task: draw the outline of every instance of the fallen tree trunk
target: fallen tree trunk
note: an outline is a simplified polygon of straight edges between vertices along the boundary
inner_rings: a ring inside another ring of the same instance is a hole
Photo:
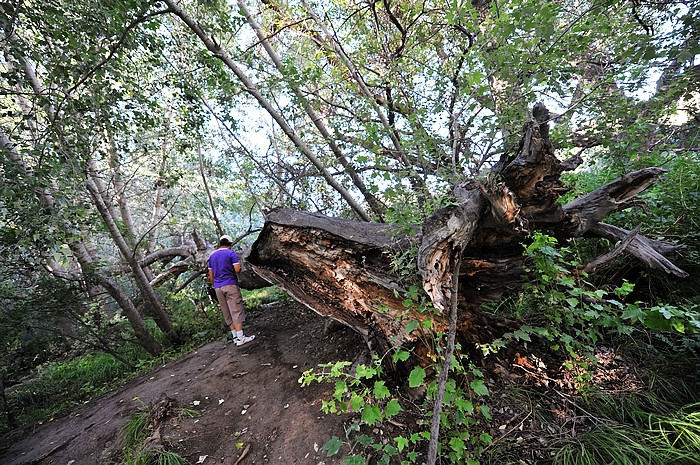
[[[405,338],[404,326],[397,317],[397,312],[407,310],[401,303],[406,290],[392,269],[392,254],[413,246],[415,238],[385,224],[353,221],[289,209],[279,209],[268,213],[266,223],[247,258],[247,263],[265,280],[280,287],[300,302],[321,315],[332,318],[352,328],[364,336],[370,346],[378,350],[388,349],[393,338]]]
[[[505,292],[518,288],[524,274],[523,247],[533,230],[542,230],[563,240],[574,237],[596,235],[616,242],[625,240],[624,247],[596,262],[595,267],[621,253],[631,253],[649,266],[679,276],[688,276],[662,255],[676,249],[675,245],[645,238],[637,230],[633,233],[600,222],[611,213],[638,204],[635,197],[655,182],[665,170],[653,167],[630,173],[564,206],[556,201],[569,188],[560,181],[561,172],[575,168],[581,162],[579,157],[559,162],[548,137],[547,110],[537,105],[533,112],[536,120],[527,124],[518,152],[501,160],[487,180],[467,180],[453,190],[456,203],[432,213],[422,225],[409,228],[369,222],[359,222],[284,208],[268,212],[265,225],[247,257],[248,264],[259,276],[283,289],[296,299],[321,315],[335,319],[363,334],[372,348],[381,353],[400,345],[416,343],[421,337],[421,326],[415,326],[415,320],[439,330],[445,329],[452,295],[452,275],[457,260],[462,258],[458,280],[458,337],[461,343],[473,344],[486,342],[516,327],[516,323],[495,318],[479,310],[483,303],[500,299]],[[436,311],[419,314],[414,302],[405,302],[411,285],[422,286]],[[417,274],[411,277],[401,276],[393,267],[394,261],[411,253],[415,255]]]

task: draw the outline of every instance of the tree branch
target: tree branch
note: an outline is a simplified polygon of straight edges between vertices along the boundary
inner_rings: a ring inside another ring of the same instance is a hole
[[[632,199],[655,183],[666,170],[656,167],[652,167],[635,171],[625,175],[589,193],[570,202],[564,206],[563,210],[570,219],[569,229],[574,236],[581,236],[604,218],[615,212],[628,208],[632,205]]]
[[[635,234],[631,239],[626,248],[628,252],[652,268],[683,278],[688,277],[689,274],[675,265],[658,251],[656,247],[660,241],[652,241],[641,235]],[[598,223],[590,228],[590,232],[613,242],[623,241],[631,232],[618,227],[603,223]]]
[[[326,167],[321,161],[308,147],[286,121],[284,117],[274,109],[270,101],[265,98],[257,87],[218,44],[208,36],[199,24],[195,21],[173,0],[162,0],[169,8],[171,12],[182,20],[200,39],[205,46],[214,56],[222,61],[237,77],[243,85],[245,90],[253,96],[263,108],[274,120],[295,145],[316,167],[330,186],[336,190],[358,216],[364,221],[372,221],[371,217],[353,197],[350,192],[331,175]]]

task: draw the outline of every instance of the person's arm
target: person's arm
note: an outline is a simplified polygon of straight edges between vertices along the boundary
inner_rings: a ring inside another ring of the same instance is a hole
[[[210,268],[209,267],[208,272],[209,281],[213,286],[214,282],[214,274],[212,269]]]
[[[232,250],[231,258],[231,262],[233,266],[235,273],[239,273],[241,270],[241,263],[240,265],[238,254],[234,251]]]

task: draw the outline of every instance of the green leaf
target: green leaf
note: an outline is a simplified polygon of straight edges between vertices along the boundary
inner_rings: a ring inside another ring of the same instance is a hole
[[[586,310],[583,314],[585,317],[593,319],[597,319],[600,317],[600,313],[597,311],[593,309]]]
[[[333,377],[339,377],[343,372],[345,367],[351,365],[351,362],[347,361],[338,361],[331,365],[330,376]]]
[[[365,402],[364,398],[356,393],[353,393],[349,401],[349,404],[352,410],[356,412],[361,410],[364,406]]]
[[[634,284],[633,284],[629,282],[625,281],[621,286],[615,289],[615,294],[619,296],[625,296],[630,294],[634,289]]]
[[[676,316],[680,316],[683,314],[677,308],[677,307],[665,305],[666,306],[655,307],[655,309],[661,313],[666,319],[670,319]]]
[[[419,386],[423,384],[426,374],[425,370],[421,366],[416,366],[411,372],[409,376],[409,387],[414,388]]]
[[[339,450],[343,443],[337,436],[333,436],[327,443],[322,446],[321,450],[328,452],[327,453],[327,457],[330,457],[338,453]]]
[[[401,451],[409,445],[409,440],[401,436],[394,438],[395,442],[397,443],[397,447],[399,451]]]
[[[572,278],[568,276],[564,276],[559,279],[560,283],[569,287],[573,287],[575,284],[575,280]]]
[[[350,455],[352,456],[348,456],[344,457],[343,462],[344,465],[365,465],[366,461],[366,459],[360,455]]]
[[[402,349],[398,349],[393,355],[393,360],[394,362],[401,361],[406,361],[410,356],[410,352]]]
[[[403,410],[399,403],[397,399],[392,399],[392,400],[388,402],[385,411],[386,418],[388,419],[394,416]]]
[[[473,403],[461,397],[457,397],[454,401],[455,405],[460,411],[465,412],[469,414],[473,413],[474,409]]]
[[[451,448],[455,451],[462,454],[465,448],[465,444],[463,440],[458,437],[454,437],[450,439],[449,444]]]
[[[529,342],[531,342],[530,334],[522,329],[518,329],[512,333],[515,338],[519,340],[523,340]]]
[[[355,441],[360,444],[361,444],[366,447],[367,447],[371,446],[373,442],[372,438],[367,435],[363,434],[362,434],[355,437]]]
[[[659,312],[655,310],[651,310],[646,312],[645,313],[645,317],[643,323],[649,328],[661,331],[665,331],[671,329],[667,319]]]
[[[347,385],[344,380],[340,380],[335,383],[335,390],[333,396],[335,398],[339,400],[343,397],[341,396],[348,391]]]
[[[378,421],[382,421],[382,416],[381,411],[378,406],[374,405],[367,405],[362,411],[361,417],[362,421],[369,425],[374,425]]]
[[[698,319],[698,315],[693,315],[689,317],[689,322],[691,326],[691,328],[694,328],[694,331],[700,331],[700,320]]]
[[[385,382],[380,380],[381,381],[375,381],[374,386],[373,392],[374,396],[378,399],[383,399],[391,396],[389,389],[385,386]]]
[[[478,379],[474,380],[470,383],[470,385],[471,389],[478,395],[484,395],[484,396],[489,394],[488,388],[484,384],[483,380]]]
[[[356,375],[358,379],[366,378],[368,379],[374,377],[377,373],[376,369],[363,364],[359,364],[356,369]]]
[[[491,435],[489,433],[483,432],[479,437],[480,441],[485,444],[489,445],[493,443],[493,439]]]
[[[405,329],[406,334],[409,334],[416,329],[417,329],[418,325],[418,321],[414,320],[413,320],[411,321],[410,321],[406,324]]]
[[[684,323],[679,319],[675,318],[670,321],[672,329],[680,333],[685,333],[685,327]]]

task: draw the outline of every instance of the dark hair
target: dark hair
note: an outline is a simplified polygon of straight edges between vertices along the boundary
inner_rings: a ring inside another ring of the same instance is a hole
[[[232,242],[231,242],[227,239],[224,238],[220,240],[219,243],[220,246],[228,246],[232,245]]]

